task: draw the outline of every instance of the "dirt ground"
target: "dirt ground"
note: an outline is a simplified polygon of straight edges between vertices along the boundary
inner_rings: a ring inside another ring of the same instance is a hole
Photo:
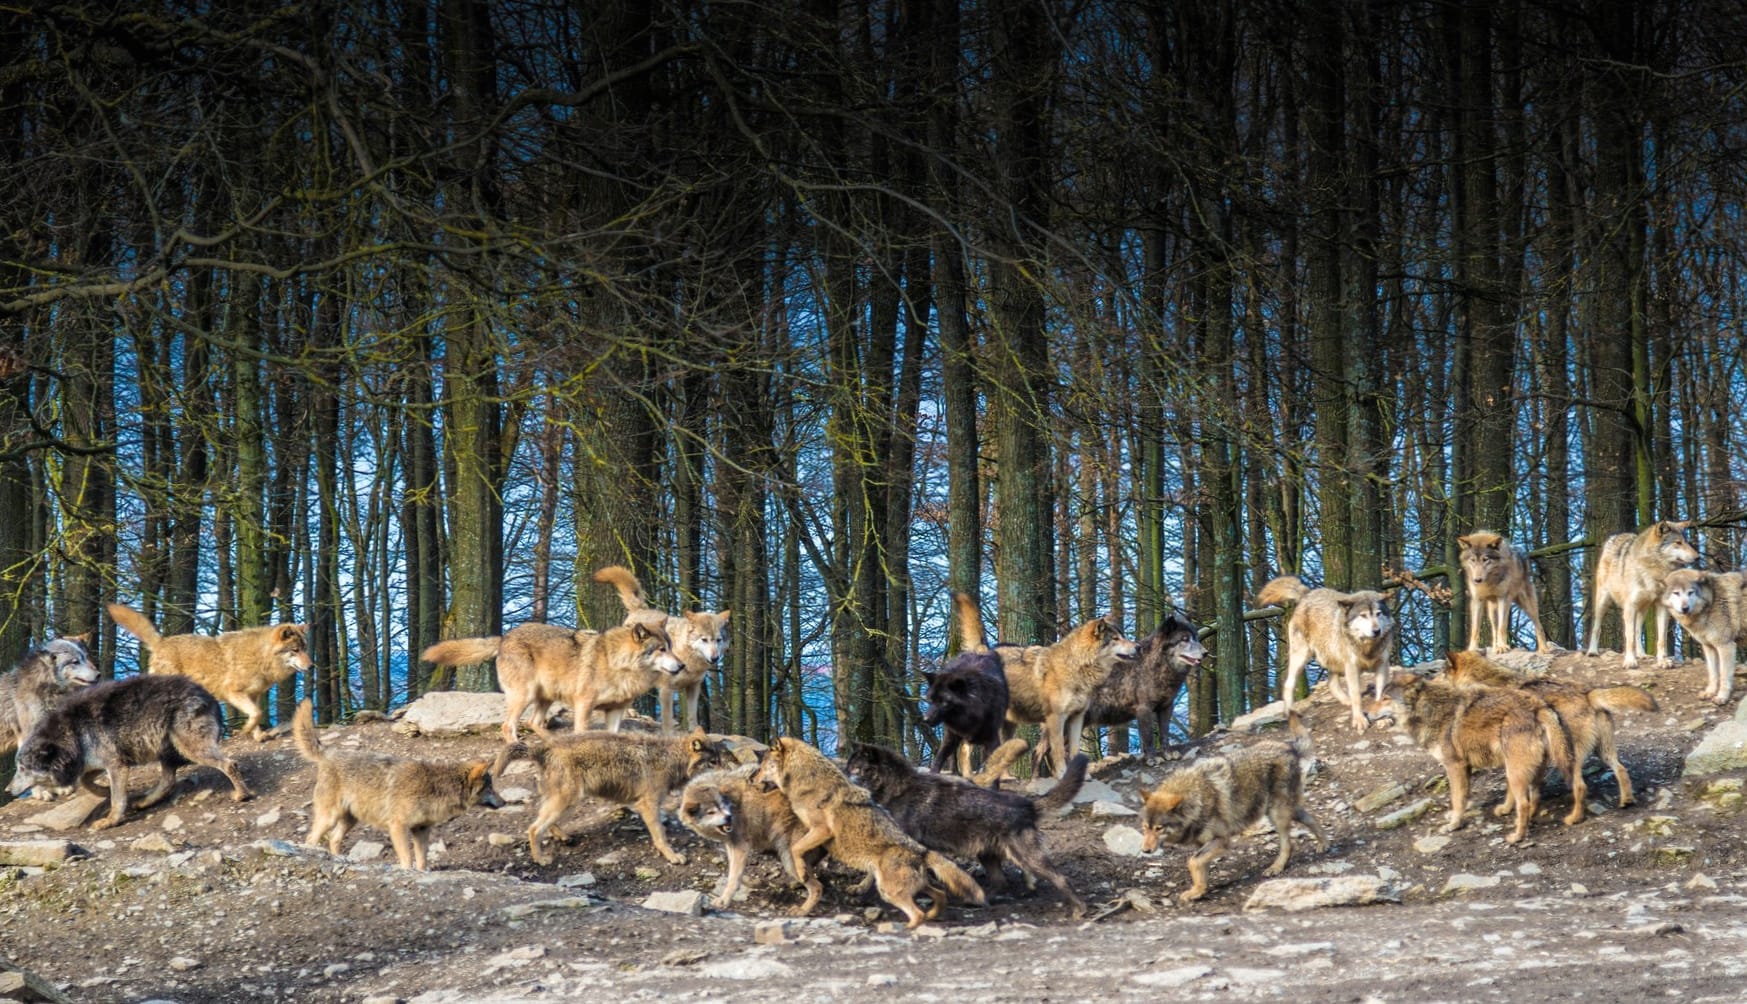
[[[1285,876],[1383,875],[1402,902],[1294,913],[1243,910],[1274,850],[1272,835],[1253,835],[1213,866],[1211,895],[1187,908],[1173,903],[1187,883],[1181,848],[1143,857],[1113,854],[1104,836],[1133,817],[1093,816],[1089,804],[1045,825],[1055,859],[1093,908],[1093,920],[1070,920],[1049,888],[993,900],[985,910],[951,906],[939,922],[905,933],[897,913],[852,894],[853,875],[827,873],[825,900],[812,919],[789,924],[782,944],[761,944],[800,898],[768,858],[749,869],[745,902],[695,918],[641,908],[651,892],[713,889],[725,871],[721,854],[673,823],[668,836],[690,861],[672,866],[655,854],[637,816],[592,803],[572,812],[552,867],[533,865],[522,837],[537,799],[532,773],[510,774],[499,787],[522,800],[497,811],[477,810],[442,827],[431,873],[401,872],[390,849],[363,861],[301,848],[313,775],[286,739],[227,742],[257,798],[234,805],[216,771],[187,769],[174,798],[109,831],[52,833],[28,821],[46,806],[29,800],[0,805],[0,840],[72,839],[89,855],[54,870],[0,868],[0,956],[32,971],[74,1001],[521,1001],[640,998],[857,1000],[894,992],[956,1000],[1043,1000],[1157,996],[1315,1000],[1738,999],[1747,958],[1747,856],[1740,838],[1741,774],[1682,780],[1684,756],[1729,711],[1699,702],[1702,664],[1624,670],[1617,655],[1565,655],[1553,662],[1553,675],[1593,685],[1632,683],[1651,690],[1662,710],[1621,718],[1620,751],[1637,784],[1639,806],[1617,811],[1614,778],[1591,760],[1591,819],[1567,829],[1568,790],[1556,779],[1524,845],[1510,848],[1487,809],[1503,794],[1498,771],[1477,776],[1472,820],[1439,848],[1436,836],[1447,806],[1436,762],[1390,731],[1349,732],[1343,711],[1320,687],[1310,706],[1318,763],[1306,800],[1333,840],[1325,853],[1303,840]],[[490,756],[495,737],[408,737],[373,722],[325,730],[323,741],[436,758]],[[1093,769],[1128,805],[1176,764],[1121,756]],[[1430,797],[1429,812],[1395,829],[1377,829],[1376,819]],[[1365,813],[1352,805],[1393,781],[1407,792]],[[360,827],[347,842],[387,844],[385,835]]]

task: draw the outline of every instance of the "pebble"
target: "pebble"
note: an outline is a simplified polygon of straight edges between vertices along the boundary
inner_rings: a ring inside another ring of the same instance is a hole
[[[640,904],[646,909],[693,916],[702,916],[706,899],[705,894],[696,890],[654,892]]]
[[[1122,856],[1139,856],[1142,852],[1143,837],[1140,831],[1134,827],[1122,824],[1116,824],[1108,828],[1103,835],[1103,841],[1110,853]]]
[[[162,822],[162,829],[168,832],[174,832],[183,828],[184,822],[180,816],[174,813],[170,813],[165,816]]]
[[[374,860],[382,855],[386,846],[379,842],[365,840],[355,843],[346,856],[350,860],[356,862],[366,862]]]
[[[202,963],[196,959],[184,956],[171,957],[167,964],[172,971],[179,972],[186,972],[200,967]]]
[[[1502,880],[1498,875],[1483,876],[1466,873],[1458,873],[1450,877],[1441,891],[1446,892],[1491,888],[1499,886]]]
[[[560,888],[566,888],[591,887],[596,884],[596,878],[592,872],[582,872],[562,876],[556,880],[556,885]]]
[[[1130,817],[1138,815],[1137,811],[1119,802],[1105,801],[1096,801],[1091,804],[1090,815],[1095,818],[1102,817]]]
[[[514,835],[495,831],[487,834],[487,842],[490,846],[497,847],[505,847],[512,846],[520,842],[519,838]]]
[[[257,817],[254,822],[255,828],[266,828],[278,824],[281,818],[281,811],[280,807],[276,806],[275,807]]]

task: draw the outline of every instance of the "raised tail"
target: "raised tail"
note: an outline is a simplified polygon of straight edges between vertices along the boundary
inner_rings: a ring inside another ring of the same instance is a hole
[[[1256,597],[1257,602],[1262,605],[1284,605],[1295,603],[1309,591],[1309,587],[1297,576],[1288,575],[1275,578],[1266,583]]]
[[[298,752],[305,760],[315,763],[322,762],[322,750],[316,737],[313,715],[313,702],[306,697],[296,708],[293,718],[293,737]]]
[[[1287,725],[1290,747],[1300,759],[1309,759],[1313,756],[1314,750],[1311,731],[1301,715],[1294,709],[1289,709],[1287,717]]]
[[[1615,713],[1627,711],[1644,711],[1651,712],[1659,710],[1659,705],[1651,694],[1640,688],[1633,686],[1616,686],[1595,689],[1588,692],[1587,696],[1590,707]]]
[[[1042,813],[1051,814],[1070,804],[1083,786],[1088,769],[1089,761],[1086,755],[1081,752],[1071,759],[1058,782],[1048,791],[1034,799],[1034,805]]]
[[[986,899],[982,888],[969,874],[949,859],[934,851],[927,851],[925,855],[926,866],[944,885],[949,893],[956,898],[973,903],[979,906],[986,905]]]
[[[1024,738],[1016,736],[999,745],[987,758],[981,770],[972,776],[973,783],[983,787],[990,787],[998,782],[1011,765],[1028,749],[1029,744]]]
[[[423,660],[438,665],[470,665],[495,659],[500,652],[502,639],[498,635],[489,637],[450,639],[441,641],[430,646],[420,655]]]
[[[112,619],[121,627],[138,638],[142,645],[148,650],[153,649],[163,638],[150,620],[141,613],[118,603],[107,604],[107,610]]]
[[[614,586],[627,613],[634,613],[649,607],[648,603],[639,580],[630,569],[619,565],[610,565],[597,570],[592,577],[595,582]]]
[[[987,652],[988,648],[978,605],[969,594],[963,592],[954,594],[954,607],[961,650],[965,652]]]

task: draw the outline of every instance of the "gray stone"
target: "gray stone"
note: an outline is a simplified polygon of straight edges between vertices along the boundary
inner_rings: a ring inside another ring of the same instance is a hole
[[[512,787],[504,787],[496,789],[500,798],[507,803],[514,804],[523,804],[528,802],[533,798],[535,793],[529,788],[514,786]]]
[[[130,845],[133,850],[144,852],[169,854],[175,852],[176,847],[163,833],[151,833],[134,840]]]
[[[257,817],[254,822],[255,828],[267,828],[276,825],[281,820],[281,812],[280,807],[276,806]]]
[[[182,956],[171,957],[167,964],[170,969],[177,972],[186,972],[198,968],[202,965],[201,961],[190,957]]]
[[[499,692],[432,691],[425,694],[406,708],[401,720],[394,727],[396,731],[414,734],[454,734],[495,731],[501,728],[505,713],[505,695]]]
[[[1432,798],[1423,798],[1407,806],[1377,819],[1374,825],[1379,830],[1388,830],[1396,828],[1418,819],[1433,809],[1435,804]]]
[[[1091,804],[1090,814],[1093,818],[1108,817],[1130,817],[1138,815],[1136,810],[1118,802],[1106,801],[1096,801]]]
[[[354,844],[347,854],[348,860],[359,862],[366,862],[374,860],[382,855],[386,846],[376,841],[361,840]]]
[[[1449,878],[1442,889],[1445,893],[1497,887],[1501,884],[1502,879],[1496,875],[1483,876],[1465,873],[1458,873]]]
[[[1203,965],[1193,965],[1152,972],[1138,973],[1131,977],[1131,981],[1145,987],[1168,989],[1181,988],[1212,973],[1211,967]]]
[[[37,840],[0,842],[0,865],[35,867],[49,867],[62,864],[77,853],[77,848],[68,841]]]
[[[775,959],[758,956],[749,956],[713,962],[700,967],[699,974],[703,977],[738,980],[754,980],[788,976],[793,972],[791,967]]]
[[[696,890],[653,892],[643,901],[642,906],[646,909],[693,916],[702,916],[707,898],[705,894]]]
[[[1375,789],[1353,802],[1353,808],[1362,813],[1371,813],[1408,794],[1409,789],[1401,782],[1391,781]]]
[[[1266,726],[1283,723],[1287,716],[1287,709],[1284,701],[1276,701],[1240,716],[1231,722],[1230,731],[1234,733],[1252,732]]]
[[[1446,848],[1452,841],[1453,837],[1443,834],[1435,834],[1419,838],[1413,844],[1414,850],[1422,854],[1435,854]]]
[[[1384,902],[1400,902],[1400,893],[1391,883],[1375,875],[1354,875],[1319,878],[1286,878],[1269,880],[1258,885],[1243,907],[1247,911],[1272,908],[1293,912],[1324,907],[1369,905]]]
[[[1122,824],[1117,824],[1109,827],[1103,834],[1103,840],[1110,853],[1122,856],[1139,856],[1142,852],[1143,838],[1141,832],[1134,827]]]
[[[98,809],[108,804],[108,797],[95,795],[88,792],[80,791],[65,802],[28,818],[29,823],[57,831],[79,827]]]
[[[559,898],[542,900],[503,907],[502,913],[510,920],[519,920],[543,911],[577,909],[589,907],[592,903],[587,896],[571,896]]]
[[[761,945],[773,945],[787,943],[794,935],[795,925],[792,921],[772,920],[756,923],[754,930],[754,943]]]
[[[1687,756],[1683,770],[1683,777],[1703,776],[1747,768],[1747,722],[1737,717],[1722,722],[1712,729]],[[1741,708],[1747,708],[1747,701],[1742,701]]]
[[[488,834],[486,839],[489,846],[496,847],[506,847],[513,846],[519,843],[521,838],[512,834],[494,831]]]
[[[596,884],[596,878],[592,872],[582,872],[562,876],[554,883],[560,888],[566,889],[573,888],[583,888],[590,887]]]

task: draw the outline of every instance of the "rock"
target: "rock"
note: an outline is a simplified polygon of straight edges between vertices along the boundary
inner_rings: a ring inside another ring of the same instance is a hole
[[[254,824],[255,828],[267,828],[278,824],[281,818],[281,812],[280,807],[276,806],[262,814],[255,819]]]
[[[1103,801],[1120,803],[1123,796],[1107,783],[1088,777],[1072,801],[1073,806]],[[1041,795],[1052,789],[1057,782],[1055,778],[1038,778],[1025,785],[1023,790],[1032,795]]]
[[[391,994],[387,995],[377,995],[363,998],[360,1004],[406,1004],[405,999]]]
[[[134,851],[169,854],[175,852],[176,847],[163,833],[152,833],[134,840],[130,846]]]
[[[495,731],[501,728],[505,713],[505,695],[498,692],[433,691],[425,694],[408,706],[400,721],[392,728],[404,734],[458,734]]]
[[[897,981],[897,977],[893,974],[887,973],[870,974],[866,978],[865,985],[872,987],[888,987],[896,985]]]
[[[167,964],[170,969],[177,972],[186,972],[200,967],[202,963],[196,959],[184,956],[171,957]]]
[[[70,999],[58,991],[54,985],[37,974],[0,955],[0,997],[9,1000],[46,1002],[50,1004],[71,1004]]]
[[[1092,802],[1090,814],[1093,818],[1108,817],[1130,817],[1138,815],[1137,811],[1119,802],[1103,801]]]
[[[1242,984],[1274,984],[1284,979],[1287,974],[1284,970],[1261,968],[1229,967],[1224,970],[1226,976],[1234,982]]]
[[[1654,848],[1653,852],[1658,864],[1681,864],[1687,861],[1698,849],[1689,845],[1663,845]]]
[[[660,878],[661,872],[657,869],[651,866],[638,866],[634,871],[635,877],[641,881],[653,881]]]
[[[1379,830],[1388,830],[1396,828],[1418,819],[1434,808],[1435,802],[1430,798],[1423,798],[1407,806],[1377,819],[1374,825]]]
[[[341,962],[328,965],[323,970],[323,977],[327,979],[332,979],[337,976],[341,975],[350,971],[352,967],[349,963]]]
[[[1737,717],[1723,721],[1713,728],[1687,756],[1683,770],[1683,776],[1690,777],[1704,776],[1747,768],[1747,720]],[[1747,709],[1747,700],[1739,707]]]
[[[1377,788],[1356,800],[1353,804],[1354,809],[1363,813],[1371,813],[1408,794],[1409,789],[1400,782],[1392,781]]]
[[[1683,887],[1689,890],[1714,890],[1718,889],[1718,883],[1703,873],[1697,873]]]
[[[1143,836],[1137,828],[1123,824],[1117,824],[1109,827],[1103,834],[1103,840],[1109,852],[1121,856],[1139,856],[1142,852]]]
[[[1264,950],[1264,954],[1272,957],[1283,958],[1295,958],[1307,955],[1324,953],[1333,951],[1334,947],[1333,942],[1317,942],[1275,945]]]
[[[63,863],[78,854],[78,847],[66,841],[38,840],[0,842],[0,865],[35,867],[52,867]]]
[[[1390,883],[1375,875],[1354,875],[1319,878],[1284,878],[1265,881],[1258,885],[1245,904],[1244,911],[1272,908],[1293,912],[1324,907],[1369,905],[1384,902],[1400,902],[1400,892]]]
[[[354,844],[345,857],[354,862],[366,862],[374,860],[382,855],[386,846],[376,841],[361,840]]]
[[[1496,875],[1483,876],[1465,873],[1458,873],[1450,877],[1442,888],[1442,892],[1446,893],[1497,887],[1501,884],[1502,879]]]
[[[702,950],[676,949],[664,955],[659,961],[660,965],[668,967],[684,967],[698,964],[710,957],[710,952]]]
[[[1716,779],[1710,782],[1698,796],[1700,800],[1718,812],[1731,813],[1740,811],[1747,802],[1743,794],[1743,780],[1737,777]]]
[[[1646,834],[1655,837],[1664,837],[1673,836],[1675,825],[1679,822],[1677,817],[1666,815],[1653,815],[1646,818],[1641,825]]]
[[[512,787],[505,787],[496,789],[500,798],[507,803],[514,804],[523,804],[531,801],[535,793],[529,788],[516,786]]]
[[[1138,973],[1131,977],[1131,981],[1142,986],[1166,989],[1181,988],[1212,973],[1212,968],[1204,965],[1191,965],[1161,971]]]
[[[1525,862],[1518,866],[1517,870],[1520,875],[1531,876],[1542,874],[1542,867],[1533,862]]]
[[[1435,854],[1446,848],[1452,841],[1453,837],[1443,834],[1435,834],[1416,839],[1413,845],[1414,850],[1422,854]]]
[[[596,878],[591,871],[562,876],[554,883],[560,888],[583,888],[590,887],[596,884]]]
[[[1276,701],[1234,719],[1230,726],[1230,731],[1236,733],[1253,732],[1263,727],[1284,722],[1287,715],[1287,709],[1284,701]]]
[[[169,813],[164,816],[161,825],[162,829],[167,832],[174,832],[183,828],[184,822],[180,816],[174,813]]]
[[[706,900],[705,894],[696,890],[682,890],[652,893],[643,901],[642,906],[646,909],[693,916],[702,916]]]
[[[263,840],[255,842],[252,846],[271,856],[290,857],[306,853],[309,850],[288,841],[280,840]]]
[[[791,967],[775,959],[756,956],[749,956],[736,959],[718,961],[700,967],[699,975],[710,978],[740,980],[752,980],[788,976],[793,972]]]
[[[776,945],[786,943],[792,939],[795,926],[792,921],[773,920],[756,923],[754,930],[754,943],[761,945]]]
[[[503,908],[502,912],[509,920],[520,920],[539,912],[550,910],[561,910],[587,908],[591,905],[590,899],[585,896],[571,896],[544,900],[512,905]]]
[[[56,831],[79,827],[96,811],[108,803],[108,796],[98,796],[81,790],[65,802],[28,818],[27,822]]]
[[[488,834],[486,839],[489,846],[496,847],[507,847],[517,845],[521,839],[515,835],[495,831]]]

